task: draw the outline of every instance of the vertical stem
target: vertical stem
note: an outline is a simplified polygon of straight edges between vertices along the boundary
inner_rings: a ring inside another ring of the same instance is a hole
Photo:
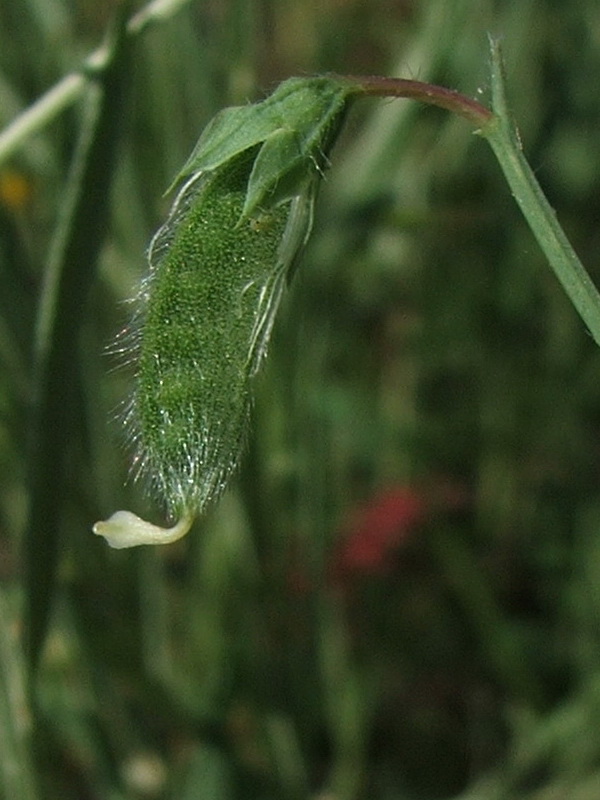
[[[554,211],[546,199],[532,170],[524,157],[518,136],[507,106],[502,62],[498,43],[492,40],[492,98],[494,117],[479,131],[490,144],[502,169],[514,197],[555,274],[596,342],[600,346],[600,294],[594,285],[558,222]]]

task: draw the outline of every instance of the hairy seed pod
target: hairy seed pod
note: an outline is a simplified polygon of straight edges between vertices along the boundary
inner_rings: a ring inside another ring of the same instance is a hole
[[[181,190],[168,220],[152,241],[149,252],[150,271],[141,291],[141,322],[138,346],[136,385],[127,421],[136,450],[136,468],[149,478],[173,515],[201,511],[207,502],[218,496],[238,463],[245,440],[250,403],[249,381],[263,357],[285,276],[279,253],[292,208],[289,201],[269,211],[268,225],[241,218],[252,161],[252,152],[243,154],[213,173],[191,178]]]
[[[145,478],[176,524],[169,528],[158,527],[125,510],[94,526],[94,532],[105,537],[113,548],[172,542],[186,534],[195,516],[220,495],[239,462],[245,442],[251,403],[251,382],[264,355],[283,287],[310,232],[315,191],[350,96],[357,91],[349,81],[333,78],[291,79],[280,85],[270,97],[257,104],[224,109],[207,126],[177,180],[185,180],[168,219],[149,247],[149,273],[141,285],[127,360],[136,365],[135,388],[125,418],[134,453],[134,474]]]

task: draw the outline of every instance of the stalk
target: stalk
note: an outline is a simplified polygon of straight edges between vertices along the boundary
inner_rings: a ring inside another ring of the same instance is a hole
[[[596,344],[600,345],[600,294],[567,238],[525,157],[507,105],[502,61],[498,42],[492,39],[492,98],[494,117],[481,129],[481,133],[488,141],[500,165],[514,197],[556,276],[582,319],[588,328]]]
[[[507,104],[502,60],[498,41],[490,38],[491,56],[492,110],[475,100],[452,89],[411,80],[377,77],[347,77],[364,95],[412,99],[447,110],[464,118],[476,127],[476,132],[488,141],[508,183],[512,193],[551,267],[596,343],[600,346],[600,294],[567,238],[523,153],[520,141]]]

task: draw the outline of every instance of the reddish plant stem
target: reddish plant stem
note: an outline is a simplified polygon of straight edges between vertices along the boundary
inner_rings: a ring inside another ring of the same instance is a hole
[[[343,76],[347,80],[356,85],[359,90],[370,96],[389,97],[413,99],[448,110],[465,118],[470,122],[480,128],[484,126],[494,118],[493,112],[477,101],[454,90],[436,85],[413,80],[374,76]]]

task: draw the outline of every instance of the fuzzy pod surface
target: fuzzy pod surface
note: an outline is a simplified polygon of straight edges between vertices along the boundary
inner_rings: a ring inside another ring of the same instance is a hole
[[[218,497],[239,461],[246,436],[251,398],[249,383],[262,359],[285,278],[286,264],[282,255],[294,224],[298,201],[288,201],[250,220],[242,216],[254,151],[245,151],[216,171],[192,177],[179,192],[169,219],[154,237],[149,250],[150,273],[142,284],[136,348],[137,373],[134,393],[127,416],[129,434],[135,448],[135,470],[149,481],[173,517],[202,511],[207,502]]]
[[[221,110],[207,126],[175,182],[184,181],[167,220],[152,241],[149,250],[149,270],[138,294],[138,307],[128,345],[119,348],[135,366],[135,386],[125,415],[129,439],[134,451],[133,475],[143,478],[176,525],[163,529],[127,511],[119,511],[92,528],[115,548],[168,543],[182,537],[209,502],[219,497],[241,460],[248,427],[251,402],[251,382],[265,354],[277,307],[286,281],[310,232],[316,188],[328,163],[328,153],[341,126],[348,101],[358,90],[347,79],[327,78],[288,79],[261,103]]]

